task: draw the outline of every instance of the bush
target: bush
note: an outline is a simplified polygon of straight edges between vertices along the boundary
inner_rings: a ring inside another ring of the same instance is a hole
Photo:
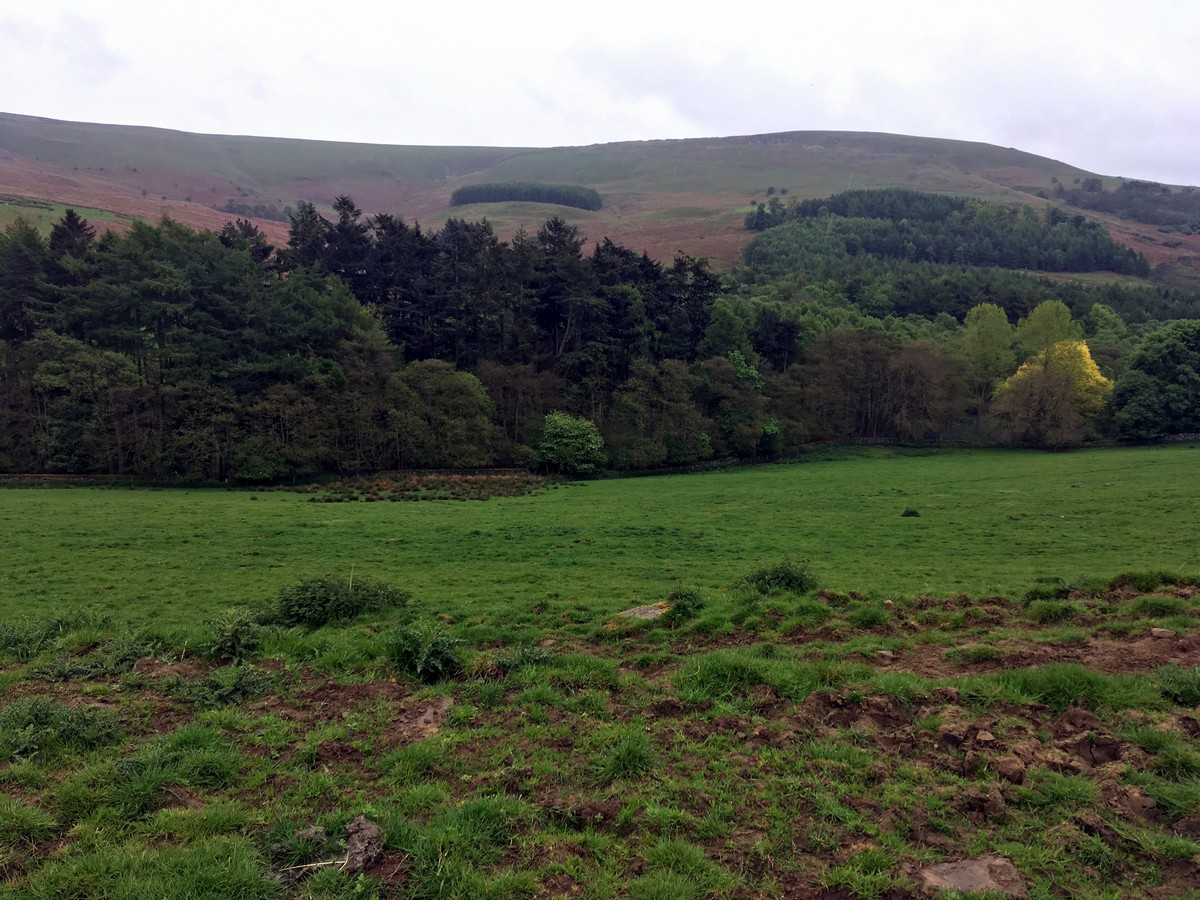
[[[234,662],[242,662],[251,656],[261,645],[263,630],[260,620],[260,613],[244,608],[232,608],[209,623],[214,635],[206,648],[207,656],[212,659]]]
[[[410,600],[410,594],[379,581],[326,575],[321,577],[307,579],[281,591],[274,605],[263,618],[264,623],[316,628],[335,621],[346,621],[364,612],[390,607],[404,606]]]
[[[738,586],[749,587],[761,594],[769,595],[779,591],[791,591],[797,593],[805,593],[815,590],[819,587],[819,582],[811,570],[807,561],[803,559],[798,565],[786,558],[777,565],[756,570],[739,581]]]
[[[461,670],[462,662],[458,647],[463,641],[453,638],[445,626],[434,620],[420,620],[409,625],[396,629],[384,637],[385,653],[401,671],[425,683],[431,683],[443,678],[455,677]]]

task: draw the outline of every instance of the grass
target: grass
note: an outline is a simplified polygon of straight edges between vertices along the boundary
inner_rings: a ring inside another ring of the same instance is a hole
[[[0,888],[17,897],[236,896],[253,897],[744,897],[818,894],[823,888],[863,899],[917,889],[916,872],[931,862],[994,851],[1013,858],[1031,896],[1139,896],[1176,887],[1174,862],[1200,854],[1189,820],[1200,812],[1200,741],[1193,724],[1200,686],[1195,666],[1156,665],[1148,646],[1174,657],[1197,630],[1197,586],[1184,577],[1192,540],[1190,447],[1069,454],[847,452],[849,457],[693,476],[592,482],[481,503],[307,503],[301,494],[218,490],[12,489],[0,493],[0,517],[22,516],[24,533],[0,532],[15,561],[0,577]],[[383,852],[365,873],[340,868],[357,815],[380,825]],[[1152,541],[1134,492],[1144,491],[1173,524]],[[614,618],[619,609],[667,600],[678,614],[647,621]],[[304,614],[287,621],[261,614],[276,597],[295,597]],[[382,602],[341,604],[351,580]],[[1180,639],[1150,638],[1150,623],[1171,622]],[[1044,553],[1022,543],[1021,526],[1038,527]],[[1157,817],[1140,816],[1130,798],[1154,801]],[[899,518],[911,502],[923,515]]]
[[[464,504],[308,504],[301,495],[224,490],[8,489],[0,506],[0,619],[56,614],[88,606],[166,630],[197,629],[218,609],[262,603],[299,578],[359,573],[394,584],[455,620],[495,621],[495,609],[506,608],[504,625],[536,628],[577,614],[591,622],[686,587],[708,597],[726,593],[737,579],[788,559],[805,559],[824,588],[879,596],[1015,594],[1045,578],[1108,577],[1130,569],[1186,571],[1200,536],[1193,509],[1200,505],[1200,485],[1193,476],[1197,447],[1179,446],[1054,453],[966,451],[911,456],[886,450],[845,451],[846,458],[701,474],[579,483],[535,495]],[[922,518],[900,520],[897,511],[913,503],[923,508]]]

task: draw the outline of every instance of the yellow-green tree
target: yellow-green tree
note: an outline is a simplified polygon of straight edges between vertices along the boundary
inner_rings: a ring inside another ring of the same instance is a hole
[[[1062,444],[1081,437],[1103,412],[1112,391],[1112,383],[1101,374],[1083,340],[1063,340],[1046,347],[1028,360],[997,390],[992,409],[1027,441],[1040,444]]]

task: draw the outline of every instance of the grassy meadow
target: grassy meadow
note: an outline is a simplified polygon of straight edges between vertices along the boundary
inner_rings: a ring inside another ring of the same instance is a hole
[[[139,621],[191,628],[224,606],[257,602],[304,576],[357,573],[397,583],[427,604],[456,617],[487,615],[529,620],[535,607],[546,622],[578,612],[606,616],[632,605],[654,602],[683,586],[719,595],[747,571],[782,559],[808,560],[824,586],[876,596],[1017,595],[1048,579],[1107,578],[1123,570],[1197,571],[1200,542],[1200,447],[1181,445],[1140,449],[1105,449],[1056,454],[1010,451],[965,451],[913,454],[881,448],[834,452],[803,462],[705,473],[563,484],[531,495],[478,502],[309,503],[310,495],[278,491],[99,488],[27,488],[0,490],[0,615],[51,613],[88,604]]]
[[[306,492],[112,487],[6,487],[0,501],[0,897],[137,899],[154,897],[341,898],[910,898],[939,896],[945,862],[1001,856],[1024,897],[1200,897],[1200,606],[1197,445],[1052,454],[984,451],[914,453],[878,448],[821,451],[801,462],[697,474],[571,483],[484,501],[348,501],[344,484]],[[646,620],[616,616],[621,609],[658,602],[666,614]]]

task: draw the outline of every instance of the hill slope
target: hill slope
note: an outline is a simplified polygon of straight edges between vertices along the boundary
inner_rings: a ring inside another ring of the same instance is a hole
[[[438,228],[447,217],[488,218],[503,236],[521,227],[533,229],[552,214],[561,215],[594,240],[604,235],[667,259],[677,250],[710,257],[718,264],[732,263],[752,235],[741,227],[747,205],[774,188],[793,197],[819,197],[850,188],[898,186],[1039,204],[1038,192],[1052,193],[1054,179],[1069,184],[1092,174],[1067,164],[1013,149],[979,143],[884,134],[814,131],[736,137],[630,142],[559,148],[416,147],[195,134],[154,128],[85,124],[0,113],[0,208],[0,226],[20,213],[37,219],[40,210],[27,197],[107,212],[98,219],[171,217],[195,227],[219,228],[238,209],[260,208],[255,220],[277,243],[286,239],[284,207],[304,199],[326,207],[340,194],[349,194],[367,213],[391,212]],[[599,190],[606,205],[597,213],[527,202],[450,207],[451,192],[467,183],[533,181],[575,184]],[[1200,253],[1200,236],[1166,249],[1140,226],[1109,218],[1106,224],[1115,235],[1157,261],[1174,263]]]

